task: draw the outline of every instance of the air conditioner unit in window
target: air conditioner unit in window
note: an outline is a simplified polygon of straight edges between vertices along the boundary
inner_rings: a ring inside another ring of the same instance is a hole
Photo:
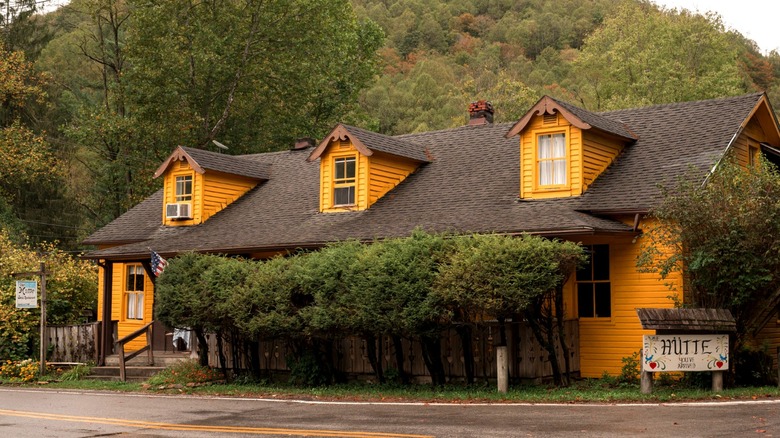
[[[191,219],[191,205],[188,203],[166,203],[166,219]]]

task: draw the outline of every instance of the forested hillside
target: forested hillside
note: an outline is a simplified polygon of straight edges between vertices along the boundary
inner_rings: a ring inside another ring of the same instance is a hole
[[[80,238],[115,218],[161,185],[150,175],[177,144],[215,150],[214,141],[227,145],[232,154],[288,149],[296,137],[321,137],[339,120],[391,135],[464,125],[468,103],[479,98],[493,101],[497,122],[517,119],[544,93],[595,111],[725,96],[765,89],[775,104],[780,103],[780,54],[763,55],[751,40],[725,30],[720,18],[660,9],[643,0],[299,0],[292,1],[72,0],[69,5],[44,15],[32,13],[33,0],[14,0],[0,21],[3,46],[0,55],[0,224],[21,242],[26,234],[33,242],[59,240],[63,248],[76,249]]]

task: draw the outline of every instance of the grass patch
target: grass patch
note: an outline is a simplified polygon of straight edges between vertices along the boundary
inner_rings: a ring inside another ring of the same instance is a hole
[[[418,385],[378,384],[362,382],[314,387],[304,387],[247,378],[239,378],[230,383],[225,383],[217,371],[199,366],[196,361],[185,361],[172,366],[152,377],[145,384],[91,380],[79,380],[88,370],[75,368],[49,380],[46,387],[64,389],[130,392],[136,391],[198,395],[290,399],[387,402],[466,403],[662,403],[688,401],[749,400],[780,398],[780,390],[776,387],[744,387],[727,389],[718,394],[685,382],[668,379],[659,379],[651,395],[640,394],[639,385],[610,377],[578,380],[568,387],[560,388],[544,385],[512,386],[507,394],[498,394],[494,384],[483,383],[473,385],[451,384],[435,388],[429,385]],[[63,377],[69,373],[73,374],[73,379]],[[40,386],[36,381],[26,384]]]

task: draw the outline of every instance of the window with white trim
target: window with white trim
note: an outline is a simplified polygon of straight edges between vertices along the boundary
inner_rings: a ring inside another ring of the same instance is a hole
[[[193,186],[193,175],[185,175],[183,176],[175,176],[175,202],[186,202],[192,200]]]
[[[340,157],[334,159],[334,181],[333,206],[347,206],[355,204],[356,176],[356,157],[353,156],[349,157]]]
[[[126,319],[133,319],[142,320],[144,317],[144,286],[145,272],[142,264],[127,264],[126,269],[125,296],[126,312]]]
[[[541,134],[537,136],[537,154],[538,186],[561,186],[567,184],[566,138],[565,133],[555,133],[551,134]]]

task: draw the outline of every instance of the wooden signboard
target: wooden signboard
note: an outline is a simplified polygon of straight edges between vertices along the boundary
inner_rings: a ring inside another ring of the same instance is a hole
[[[647,335],[643,337],[643,353],[642,370],[646,372],[677,371],[721,371],[729,368],[729,336],[724,334],[680,335],[670,335]]]

